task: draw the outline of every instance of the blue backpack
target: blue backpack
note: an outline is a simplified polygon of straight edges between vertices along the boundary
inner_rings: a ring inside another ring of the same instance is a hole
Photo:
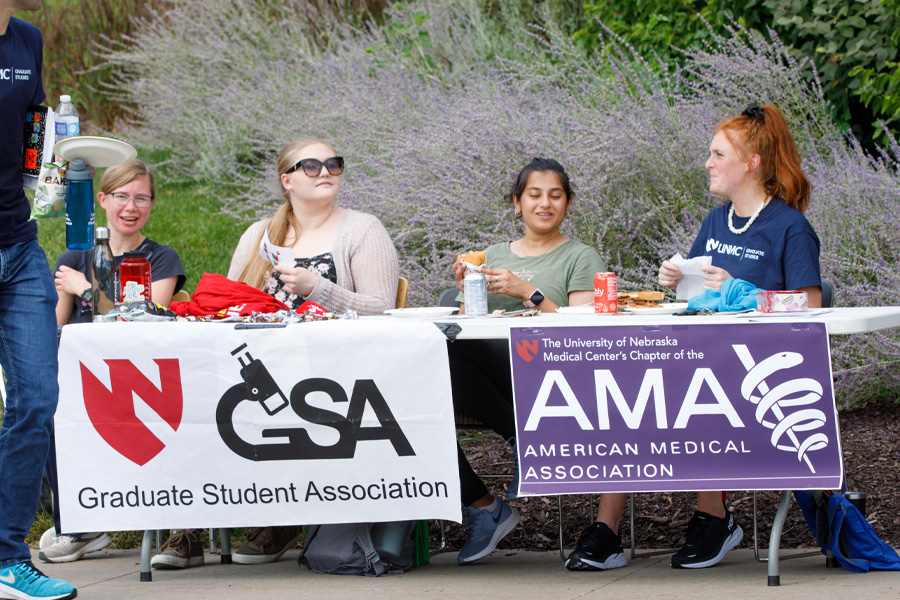
[[[804,517],[824,552],[828,549],[843,567],[850,571],[863,573],[872,570],[900,570],[900,557],[894,549],[881,540],[861,512],[842,495],[834,494],[818,503],[809,491],[794,491],[795,497],[803,512]]]

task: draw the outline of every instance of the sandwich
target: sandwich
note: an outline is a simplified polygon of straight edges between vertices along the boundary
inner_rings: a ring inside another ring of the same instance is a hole
[[[486,265],[486,253],[482,251],[470,251],[463,255],[458,255],[457,261],[464,262],[474,267],[482,266]]]
[[[645,290],[636,292],[618,292],[618,307],[634,307],[647,308],[658,307],[660,302],[664,300],[665,295],[662,291]]]

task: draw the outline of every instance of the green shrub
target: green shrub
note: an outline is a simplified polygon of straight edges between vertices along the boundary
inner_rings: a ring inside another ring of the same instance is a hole
[[[602,30],[602,26],[606,26],[643,56],[650,57],[656,54],[672,64],[677,56],[670,53],[670,48],[675,47],[685,49],[695,46],[698,42],[711,40],[711,33],[703,20],[712,25],[713,30],[720,32],[729,21],[729,17],[735,15],[742,26],[752,28],[760,25],[760,15],[753,8],[760,0],[651,0],[647,1],[621,0],[585,0],[584,16],[588,21],[584,28],[575,33],[574,39],[589,49],[596,49],[599,44],[598,36]]]
[[[585,17],[593,19],[574,37],[590,49],[596,47],[597,34],[602,30],[601,22],[646,57],[656,54],[670,66],[680,62],[683,55],[673,49],[699,48],[715,34],[724,32],[735,17],[741,26],[764,33],[771,28],[797,59],[811,58],[818,72],[806,70],[806,78],[811,81],[818,78],[839,124],[852,130],[859,139],[868,144],[876,140],[886,141],[885,135],[875,121],[882,119],[896,136],[899,131],[900,101],[894,91],[900,78],[897,72],[897,59],[900,46],[900,2],[896,0],[745,0],[652,0],[637,2],[630,0],[585,0]]]
[[[899,45],[900,12],[897,1],[887,0],[821,0],[803,1],[763,0],[763,5],[772,13],[775,29],[783,41],[801,54],[815,60],[826,95],[835,108],[838,122],[850,124],[855,134],[866,143],[877,138],[885,139],[880,130],[872,125],[877,118],[890,117],[900,104],[896,101],[874,102],[871,90],[864,82],[882,83],[882,75],[889,75],[896,67]]]
[[[55,108],[60,94],[71,94],[83,125],[109,131],[127,111],[127,105],[123,105],[120,98],[110,98],[106,85],[111,77],[111,69],[100,57],[102,51],[115,47],[118,40],[134,31],[134,17],[147,15],[166,6],[167,0],[53,0],[46,2],[42,10],[35,12],[20,11],[16,16],[30,21],[39,27],[44,37],[44,54],[43,77],[47,103]]]

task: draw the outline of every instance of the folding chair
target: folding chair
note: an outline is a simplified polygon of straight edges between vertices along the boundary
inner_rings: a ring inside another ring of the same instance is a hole
[[[399,277],[395,308],[405,308],[406,306],[407,297],[409,286],[409,281],[405,278]]]

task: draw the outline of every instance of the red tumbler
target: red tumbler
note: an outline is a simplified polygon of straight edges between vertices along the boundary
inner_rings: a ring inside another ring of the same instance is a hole
[[[151,286],[151,267],[144,252],[136,251],[124,252],[124,258],[119,267],[119,302],[152,301]]]

